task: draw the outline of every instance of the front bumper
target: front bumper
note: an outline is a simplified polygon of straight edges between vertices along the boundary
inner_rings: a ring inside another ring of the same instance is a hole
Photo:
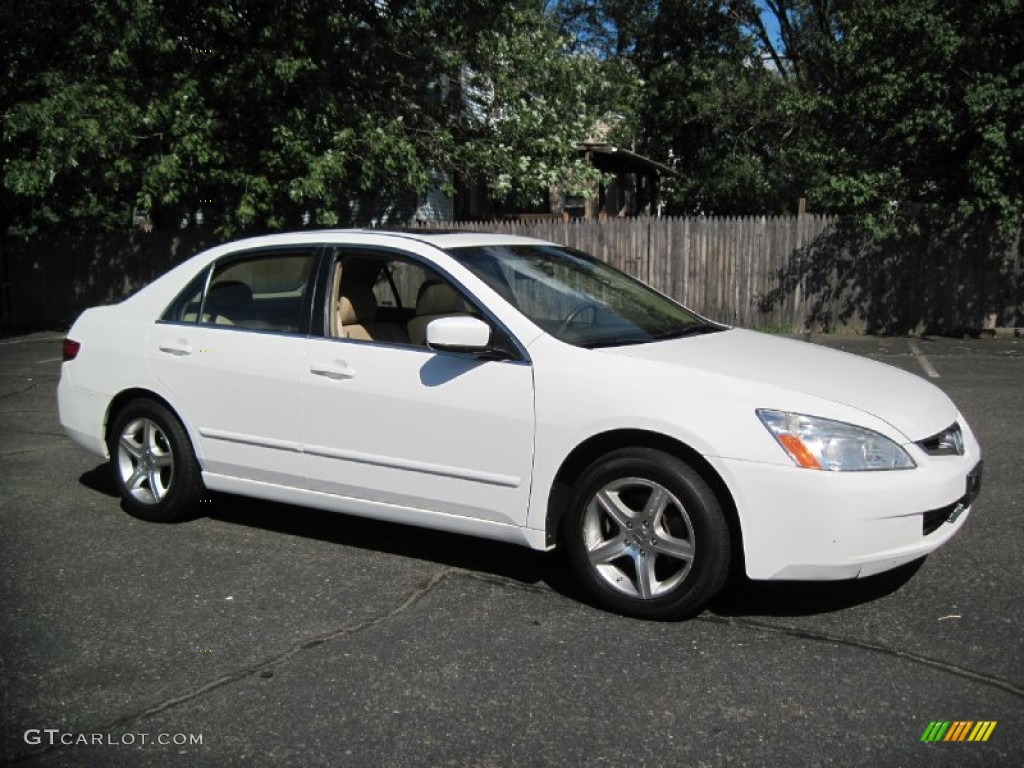
[[[915,455],[917,469],[885,472],[823,472],[786,466],[718,459],[714,464],[732,490],[742,530],[747,574],[753,580],[836,580],[865,577],[895,568],[933,552],[956,534],[967,520],[981,484],[980,450],[973,438],[965,455],[935,458]]]

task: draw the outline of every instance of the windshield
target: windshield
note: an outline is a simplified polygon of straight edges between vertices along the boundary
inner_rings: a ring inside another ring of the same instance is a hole
[[[539,327],[564,342],[583,347],[595,347],[633,344],[721,330],[720,326],[708,322],[638,281],[592,257],[565,247],[553,245],[499,245],[455,248],[446,251],[486,283]]]

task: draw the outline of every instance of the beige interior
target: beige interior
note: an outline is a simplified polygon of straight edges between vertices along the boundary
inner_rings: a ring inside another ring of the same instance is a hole
[[[405,331],[399,324],[379,321],[376,319],[377,311],[377,301],[370,286],[349,286],[344,288],[337,304],[335,325],[340,331],[340,336],[357,340],[407,343],[409,339]]]
[[[459,295],[449,284],[436,280],[428,280],[421,286],[416,306],[416,316],[408,323],[408,332],[410,343],[421,345],[426,345],[426,326],[433,320],[443,317],[462,315],[469,313],[465,303]]]

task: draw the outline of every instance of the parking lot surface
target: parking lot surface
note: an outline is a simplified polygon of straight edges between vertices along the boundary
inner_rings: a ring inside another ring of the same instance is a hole
[[[814,339],[927,376],[953,397],[979,437],[985,453],[984,490],[961,534],[921,564],[860,582],[821,584],[736,582],[699,617],[682,623],[642,622],[605,613],[581,601],[560,558],[510,546],[223,495],[212,495],[195,521],[173,525],[145,524],[123,513],[104,465],[63,437],[56,414],[59,335],[35,334],[0,341],[0,762],[28,766],[184,765],[481,766],[799,766],[1024,765],[1024,471],[1024,338],[970,340],[843,337]],[[995,721],[988,742],[925,742],[920,739],[932,721]]]

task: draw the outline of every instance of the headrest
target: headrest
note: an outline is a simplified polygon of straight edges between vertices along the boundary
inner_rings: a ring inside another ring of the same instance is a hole
[[[351,286],[344,289],[345,292],[341,295],[339,312],[341,325],[353,325],[376,319],[377,302],[371,288],[367,286]]]
[[[240,281],[225,281],[211,286],[207,296],[207,307],[219,310],[245,308],[252,302],[252,292],[248,285]]]
[[[452,314],[466,311],[464,302],[457,292],[448,284],[437,280],[426,281],[421,287],[416,306],[416,315]]]

